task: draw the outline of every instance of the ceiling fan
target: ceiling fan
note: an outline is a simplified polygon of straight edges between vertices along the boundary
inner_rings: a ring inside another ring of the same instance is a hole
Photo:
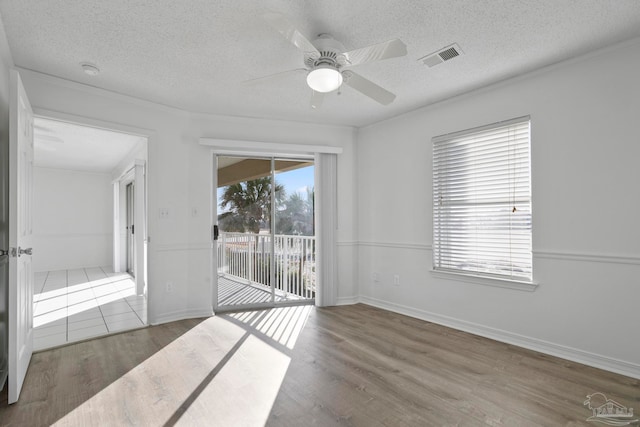
[[[303,72],[307,74],[306,80],[309,87],[313,90],[311,104],[312,108],[319,108],[326,94],[339,89],[343,83],[385,106],[389,104],[396,98],[394,94],[356,73],[351,71],[351,67],[370,62],[391,58],[403,56],[407,54],[406,46],[401,40],[397,39],[345,52],[344,46],[327,34],[320,34],[312,43],[281,14],[277,13],[266,13],[263,18],[284,37],[304,53],[303,60],[306,67],[282,72],[275,74],[246,81],[247,84],[259,83],[291,74]]]

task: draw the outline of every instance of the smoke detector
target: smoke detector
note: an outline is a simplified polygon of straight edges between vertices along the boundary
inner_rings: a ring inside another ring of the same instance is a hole
[[[87,75],[92,76],[96,76],[100,73],[100,69],[94,64],[87,62],[83,62],[79,64],[83,70]]]
[[[463,53],[459,46],[455,43],[450,45],[417,60],[429,67],[430,68],[457,57],[463,54]]]

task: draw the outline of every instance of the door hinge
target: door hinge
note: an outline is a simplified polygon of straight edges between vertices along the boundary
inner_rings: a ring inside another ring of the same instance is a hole
[[[132,223],[131,228],[131,233],[133,236],[134,232],[134,226]]]

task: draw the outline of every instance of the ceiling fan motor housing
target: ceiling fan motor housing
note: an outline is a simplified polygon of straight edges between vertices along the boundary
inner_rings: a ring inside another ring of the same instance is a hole
[[[313,42],[314,45],[318,50],[320,54],[318,57],[317,53],[306,53],[304,59],[305,65],[311,69],[322,67],[333,68],[338,69],[346,64],[342,55],[345,50],[343,45],[328,34],[322,33]]]

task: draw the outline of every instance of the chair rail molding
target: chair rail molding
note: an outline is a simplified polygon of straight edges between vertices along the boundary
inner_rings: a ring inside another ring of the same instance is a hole
[[[640,256],[635,255],[619,254],[592,253],[586,252],[556,251],[558,250],[533,250],[533,258],[556,260],[564,260],[586,262],[595,262],[606,263],[623,264],[640,265]]]
[[[379,241],[359,241],[358,244],[359,246],[370,247],[384,247],[389,248],[408,249],[415,250],[432,251],[432,245],[430,244],[419,243],[409,242],[401,242]]]

